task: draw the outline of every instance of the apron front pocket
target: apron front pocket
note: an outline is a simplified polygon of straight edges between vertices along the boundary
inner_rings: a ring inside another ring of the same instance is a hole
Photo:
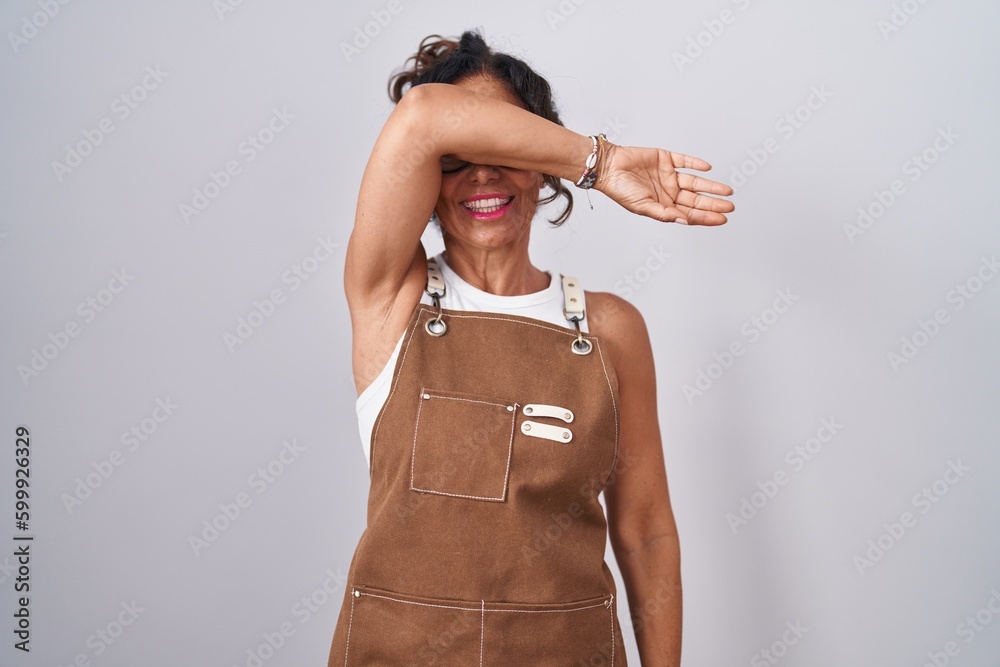
[[[487,607],[483,631],[484,639],[483,665],[514,665],[585,667],[609,667],[626,665],[626,659],[620,650],[615,652],[615,611],[613,607],[613,594],[599,596],[573,602],[492,604]]]
[[[482,394],[425,388],[420,391],[412,448],[410,490],[484,501],[505,501],[508,484],[516,415],[518,403]]]
[[[347,646],[344,662],[345,667],[353,665],[395,667],[412,667],[432,665],[436,667],[464,667],[480,664],[482,613],[480,602],[470,603],[406,594],[364,585],[353,586]]]
[[[344,665],[411,667],[426,665],[457,667],[525,665],[538,666],[625,666],[625,656],[615,652],[615,617],[612,594],[607,594],[569,602],[540,603],[457,600],[404,593],[367,585],[353,585],[351,595],[350,627]]]

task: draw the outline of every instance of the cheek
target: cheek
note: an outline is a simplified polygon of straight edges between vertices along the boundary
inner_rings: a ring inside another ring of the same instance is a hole
[[[544,183],[542,175],[537,173],[533,174],[525,173],[521,177],[516,180],[516,187],[523,192],[533,194],[543,186]]]
[[[442,208],[450,206],[453,197],[452,188],[448,188],[445,184],[443,184],[435,207]]]
[[[531,182],[531,188],[537,193],[544,185],[544,177],[540,173],[536,173],[535,178]]]
[[[539,174],[537,177],[528,181],[525,186],[526,195],[530,195],[531,202],[534,203],[539,199],[541,190],[544,185],[543,177]]]

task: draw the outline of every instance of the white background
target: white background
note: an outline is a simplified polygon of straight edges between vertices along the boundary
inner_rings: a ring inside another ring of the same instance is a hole
[[[343,261],[363,167],[388,113],[387,80],[425,37],[481,26],[490,44],[524,58],[552,83],[565,125],[586,135],[605,130],[616,143],[664,147],[709,159],[714,178],[735,184],[737,211],[723,228],[686,228],[632,215],[596,192],[592,212],[579,192],[570,224],[546,229],[557,208],[540,211],[531,243],[535,265],[579,277],[588,290],[617,292],[643,311],[654,347],[664,451],[683,551],[685,665],[925,665],[996,666],[1000,643],[1000,559],[997,513],[1000,281],[991,265],[1000,252],[994,203],[998,141],[997,5],[988,1],[651,3],[566,0],[536,3],[244,1],[226,11],[208,0],[161,3],[8,1],[0,7],[3,165],[0,183],[0,592],[3,665],[250,665],[266,634],[292,629],[264,665],[325,665],[351,556],[364,525],[368,475],[354,410],[349,316],[342,288]],[[31,431],[31,653],[14,651],[14,446],[19,423]],[[192,538],[243,492],[250,501],[216,538],[196,550]],[[238,346],[225,339],[277,288],[284,298]],[[181,211],[231,159],[240,170],[187,220]],[[803,464],[785,456],[816,436],[824,418],[841,425]],[[266,484],[255,478],[293,439],[300,453]],[[253,159],[239,146],[271,123],[282,127]],[[142,608],[110,645],[96,638],[130,617],[122,605]],[[81,143],[86,154],[67,171],[53,166]],[[631,665],[639,664],[627,611],[622,608]],[[769,312],[780,289],[795,298],[784,313]],[[297,264],[313,270],[297,284],[288,277]],[[144,441],[121,439],[132,427],[145,428]],[[428,253],[441,249],[440,237],[427,231]],[[786,622],[809,628],[800,638],[786,632]],[[157,399],[177,405],[164,420]],[[743,355],[725,357],[734,342],[743,343]],[[968,470],[945,477],[951,461]]]

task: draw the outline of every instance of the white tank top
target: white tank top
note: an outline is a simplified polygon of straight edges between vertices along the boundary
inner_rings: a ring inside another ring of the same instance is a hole
[[[443,251],[434,257],[447,287],[444,297],[440,299],[440,306],[445,309],[494,312],[518,315],[540,320],[563,327],[573,328],[563,313],[564,301],[562,285],[557,273],[546,271],[550,277],[550,284],[544,290],[530,294],[509,296],[497,295],[483,291],[466,282],[444,261]],[[356,403],[361,440],[369,468],[371,434],[376,419],[389,394],[390,382],[405,334],[404,330],[385,366],[373,381],[358,397]],[[580,322],[580,328],[583,333],[589,333],[587,324],[585,303],[583,303],[584,317]],[[424,290],[419,303],[433,305],[433,298]]]

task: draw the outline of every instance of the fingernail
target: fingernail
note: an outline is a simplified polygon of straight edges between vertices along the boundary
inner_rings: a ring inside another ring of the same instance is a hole
[[[689,223],[684,219],[677,219],[676,222],[681,224],[688,225]]]

